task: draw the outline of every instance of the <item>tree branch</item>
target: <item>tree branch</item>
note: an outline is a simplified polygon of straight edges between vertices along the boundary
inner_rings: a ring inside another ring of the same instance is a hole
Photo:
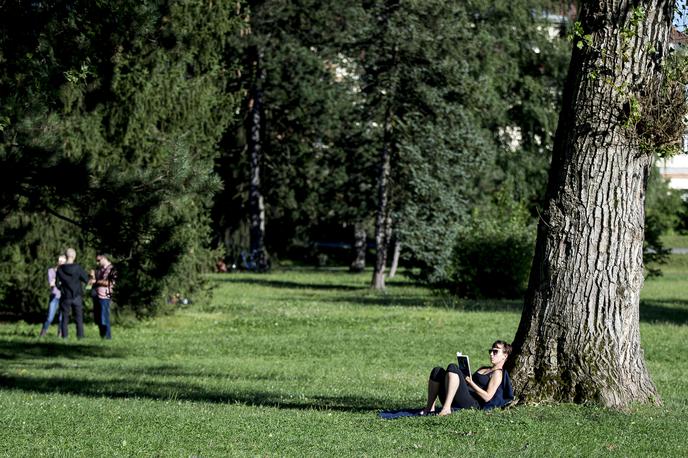
[[[56,217],[61,220],[69,223],[77,227],[83,231],[90,235],[90,238],[97,238],[97,235],[94,230],[76,220],[61,214],[49,207],[41,204],[41,209],[42,209],[51,215]]]

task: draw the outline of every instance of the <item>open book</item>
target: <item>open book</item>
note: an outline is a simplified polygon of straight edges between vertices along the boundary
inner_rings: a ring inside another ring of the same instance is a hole
[[[458,367],[461,372],[467,377],[471,375],[469,360],[469,359],[467,355],[463,355],[461,352],[457,352],[457,357]]]

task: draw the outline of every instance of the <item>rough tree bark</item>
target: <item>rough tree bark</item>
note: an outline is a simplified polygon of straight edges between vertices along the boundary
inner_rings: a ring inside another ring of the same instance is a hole
[[[539,224],[536,251],[523,311],[510,362],[517,394],[525,401],[595,402],[610,407],[623,408],[634,402],[659,402],[658,393],[649,375],[640,345],[639,322],[639,295],[643,282],[643,235],[646,180],[653,161],[652,153],[641,146],[632,124],[635,99],[653,78],[662,78],[659,66],[666,51],[674,1],[664,0],[621,1],[617,0],[593,0],[582,3],[580,19],[583,31],[580,36],[584,44],[574,49],[564,92],[564,100],[556,136],[545,207]]]
[[[249,92],[248,109],[249,113],[248,124],[248,144],[250,159],[249,211],[250,217],[250,246],[251,254],[257,262],[263,264],[266,258],[264,245],[265,231],[265,214],[263,200],[260,187],[260,169],[262,150],[263,127],[262,110],[262,82],[265,77],[264,70],[261,65],[261,55],[256,46],[249,48],[249,57],[254,74],[252,85]]]

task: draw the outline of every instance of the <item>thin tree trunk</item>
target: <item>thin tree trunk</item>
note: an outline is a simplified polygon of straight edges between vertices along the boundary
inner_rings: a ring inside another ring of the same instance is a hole
[[[394,278],[397,272],[400,255],[401,248],[401,244],[398,238],[394,237],[393,254],[392,261],[388,278]]]
[[[658,393],[648,374],[640,344],[639,323],[639,296],[643,281],[643,251],[644,201],[647,177],[653,161],[651,153],[641,148],[633,127],[626,127],[633,98],[658,74],[657,61],[665,52],[672,15],[672,1],[658,0],[637,2],[598,0],[584,3],[581,12],[582,26],[593,42],[574,49],[564,94],[564,101],[556,137],[547,193],[547,202],[539,225],[535,256],[521,320],[514,344],[514,353],[509,360],[517,394],[526,401],[598,402],[606,406],[623,408],[634,402],[659,402]],[[632,29],[633,5],[644,5],[646,16],[630,39],[624,38],[624,30]]]
[[[397,78],[392,77],[389,87],[379,87],[381,94],[385,94],[382,98],[386,103],[384,115],[382,147],[380,151],[380,160],[378,172],[378,205],[375,226],[376,257],[371,286],[374,290],[385,290],[385,269],[387,257],[389,237],[387,231],[390,223],[391,211],[389,203],[389,183],[391,171],[391,160],[393,144],[392,131],[392,118],[394,113],[392,106],[396,91]],[[378,28],[381,37],[388,33],[392,16],[400,7],[400,0],[384,0],[382,11],[378,18]],[[398,76],[396,46],[391,51],[389,70],[393,76]]]
[[[252,47],[249,51],[254,73],[254,80],[250,91],[248,107],[249,111],[249,140],[250,168],[249,206],[250,222],[250,247],[251,253],[255,260],[261,260],[265,258],[264,240],[265,236],[265,213],[260,181],[260,170],[262,151],[263,125],[262,82],[265,78],[264,71],[261,65],[261,54],[256,47]]]
[[[391,170],[391,149],[390,117],[391,115],[388,109],[385,115],[383,142],[381,153],[378,177],[378,207],[376,217],[375,238],[376,236],[376,258],[371,287],[377,290],[385,290],[385,271],[388,247],[387,228],[389,215],[388,188],[389,178]]]
[[[363,271],[365,268],[367,245],[367,234],[365,229],[365,225],[361,222],[357,222],[354,226],[354,254],[355,258],[349,267],[350,272],[358,273]]]

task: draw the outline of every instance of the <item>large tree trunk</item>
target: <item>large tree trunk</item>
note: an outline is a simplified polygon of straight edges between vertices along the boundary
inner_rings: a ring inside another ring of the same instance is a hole
[[[256,47],[251,47],[249,51],[250,59],[254,74],[253,83],[249,95],[248,108],[249,112],[248,129],[249,137],[248,141],[250,160],[249,212],[250,216],[250,246],[251,254],[255,261],[263,264],[266,258],[264,245],[265,231],[265,213],[263,199],[260,187],[260,170],[262,150],[263,126],[262,109],[262,82],[265,76],[261,63],[261,55]]]
[[[556,136],[545,207],[540,221],[535,256],[521,320],[510,361],[517,394],[526,401],[598,402],[606,406],[623,408],[633,402],[659,402],[658,393],[650,378],[640,345],[639,324],[639,296],[643,281],[643,251],[644,201],[646,181],[653,159],[651,153],[641,147],[629,118],[635,98],[652,79],[661,77],[657,65],[665,52],[672,15],[673,1],[659,0],[633,2],[644,6],[646,16],[635,27],[632,23],[633,7],[629,1],[596,0],[582,3],[581,18],[584,34],[590,34],[592,41],[574,50],[564,93],[564,102]]]
[[[354,259],[349,268],[350,272],[358,273],[363,271],[365,268],[367,245],[367,235],[364,223],[360,222],[356,222],[354,226]]]

